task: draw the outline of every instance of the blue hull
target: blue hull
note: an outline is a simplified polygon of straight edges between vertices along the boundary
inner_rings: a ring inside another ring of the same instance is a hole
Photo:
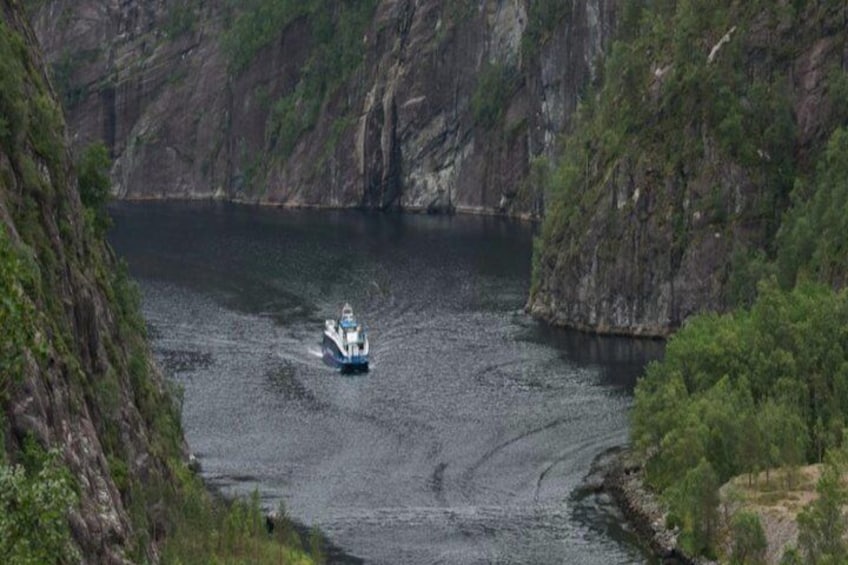
[[[324,336],[323,343],[323,357],[326,363],[334,367],[341,369],[342,372],[364,372],[369,370],[368,357],[366,355],[350,357],[342,353],[334,341],[326,336]]]

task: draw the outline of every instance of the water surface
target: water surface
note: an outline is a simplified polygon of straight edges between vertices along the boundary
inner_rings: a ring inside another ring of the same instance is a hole
[[[596,455],[627,440],[627,413],[635,380],[646,361],[662,354],[657,342],[586,336],[545,327],[521,313],[529,286],[531,226],[500,219],[282,210],[207,203],[123,203],[114,207],[113,243],[139,281],[156,354],[167,372],[185,388],[183,416],[188,443],[201,460],[205,478],[226,492],[242,494],[257,489],[268,508],[283,501],[290,515],[306,524],[317,524],[347,553],[378,564],[576,563],[581,564],[642,563],[646,559],[605,499],[583,493],[579,487]],[[336,316],[343,302],[350,302],[368,329],[372,348],[371,371],[364,375],[342,376],[322,363],[320,341],[324,318]]]

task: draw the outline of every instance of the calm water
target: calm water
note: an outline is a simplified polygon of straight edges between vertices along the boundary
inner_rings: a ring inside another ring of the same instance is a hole
[[[290,515],[306,524],[317,524],[347,553],[378,564],[575,563],[600,564],[645,562],[608,503],[579,489],[595,456],[625,440],[632,385],[645,362],[662,354],[660,343],[586,336],[546,328],[520,313],[529,285],[531,227],[494,218],[406,216],[340,212],[289,211],[217,204],[118,204],[111,240],[140,283],[156,354],[167,372],[186,388],[183,414],[188,443],[201,460],[206,479],[230,493],[245,493],[257,488],[268,508],[284,501]],[[366,375],[342,376],[322,363],[320,341],[324,318],[334,317],[348,300],[367,327],[372,344],[372,370]]]

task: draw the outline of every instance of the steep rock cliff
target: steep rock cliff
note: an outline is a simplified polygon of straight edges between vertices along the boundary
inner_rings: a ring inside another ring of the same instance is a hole
[[[554,195],[535,253],[534,280],[528,307],[534,314],[557,324],[601,332],[661,336],[681,325],[689,316],[705,310],[720,311],[751,301],[758,278],[773,274],[783,216],[792,203],[809,199],[809,181],[817,158],[830,134],[845,122],[848,99],[848,39],[845,4],[822,2],[750,2],[682,0],[668,4],[628,2],[619,17],[619,38],[606,61],[603,84],[582,109],[576,132],[565,141],[565,156],[552,184]]]
[[[102,229],[95,221],[96,213],[83,207],[77,189],[77,179],[66,143],[63,118],[48,79],[37,43],[17,0],[1,0],[0,5],[0,288],[4,289],[0,309],[0,398],[3,446],[0,464],[30,463],[34,451],[58,450],[58,463],[67,470],[78,500],[69,512],[70,536],[84,561],[102,563],[137,561],[155,558],[157,532],[165,531],[160,504],[173,483],[173,470],[183,465],[184,446],[177,413],[148,353],[133,287],[102,239]],[[36,522],[18,533],[42,540],[54,535],[47,521]],[[21,540],[3,539],[3,552]],[[4,492],[4,503],[14,494]],[[71,553],[63,558],[74,561]]]
[[[202,3],[153,0],[139,2],[48,0],[31,15],[63,93],[75,144],[104,139],[116,159],[113,176],[120,197],[215,197],[298,205],[481,211],[536,215],[543,209],[543,196],[530,174],[534,162],[557,153],[557,136],[569,128],[574,109],[613,30],[615,1],[532,2],[525,0],[444,1],[440,0],[366,0],[345,4],[327,1],[314,12],[302,7],[242,60],[233,55],[256,38],[256,33],[238,34],[241,12],[223,0]],[[360,34],[343,46],[342,55],[361,49],[361,57],[337,68],[327,63],[326,36],[315,14],[323,10],[336,19],[331,35]],[[348,5],[370,12],[364,26],[347,31]],[[309,90],[308,83],[322,69],[335,76],[321,78],[322,88]],[[272,10],[271,0],[249,2],[245,6]]]

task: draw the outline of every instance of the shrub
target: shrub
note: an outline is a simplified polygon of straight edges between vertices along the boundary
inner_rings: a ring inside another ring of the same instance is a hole
[[[478,75],[478,82],[471,100],[471,105],[475,123],[486,129],[490,129],[502,119],[508,106],[510,100],[517,86],[519,76],[516,68],[502,63],[486,63]]]
[[[111,223],[106,206],[110,197],[111,182],[109,174],[111,163],[107,147],[98,141],[86,147],[82,152],[77,164],[80,198],[86,209],[86,218],[96,234],[102,237],[108,229]]]
[[[210,498],[197,478],[187,476],[182,484],[182,491],[179,503],[173,506],[177,511],[171,518],[171,527],[162,551],[162,560],[166,563],[200,564],[217,563],[247,564],[252,563],[281,563],[289,565],[309,565],[320,562],[309,557],[301,550],[302,542],[292,528],[284,514],[279,514],[277,523],[283,526],[272,533],[266,529],[257,491],[247,500],[235,500],[229,501]]]
[[[20,465],[9,466],[0,464],[0,561],[7,563],[52,563],[60,555],[71,561],[79,558],[71,537],[67,513],[76,502],[76,496],[67,470],[59,462],[58,452],[50,451],[37,468],[29,470]]]
[[[35,320],[35,310],[24,290],[24,282],[34,277],[26,272],[26,268],[9,240],[4,228],[0,225],[0,298],[0,361],[0,405],[5,398],[9,387],[21,378],[27,352],[35,345],[35,332],[33,324]]]
[[[4,21],[0,21],[0,141],[7,150],[11,150],[17,143],[20,133],[24,130],[27,118],[26,104],[24,97],[22,77],[26,75],[22,62],[22,54],[25,48],[19,36],[11,32]]]

